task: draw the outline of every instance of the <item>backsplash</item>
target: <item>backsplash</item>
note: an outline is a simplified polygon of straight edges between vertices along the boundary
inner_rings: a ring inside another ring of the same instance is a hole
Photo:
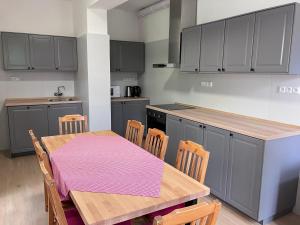
[[[116,85],[116,86],[120,86],[121,97],[125,96],[125,90],[126,86],[134,86],[138,85],[138,75],[135,73],[129,73],[117,72],[113,72],[115,73],[111,73],[111,86]]]

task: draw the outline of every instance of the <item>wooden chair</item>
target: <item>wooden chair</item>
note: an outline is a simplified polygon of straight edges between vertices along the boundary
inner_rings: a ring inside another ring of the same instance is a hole
[[[28,131],[28,132],[31,138],[33,145],[34,143],[34,142],[38,141],[38,139],[35,135],[32,129],[31,129],[29,130]]]
[[[204,225],[215,225],[217,220],[218,215],[221,209],[221,204],[219,201],[215,201],[209,204],[205,202],[203,203],[180,209],[177,209],[169,214],[166,215],[162,217],[162,216],[155,217],[153,225],[179,225],[186,224],[197,225],[195,224]]]
[[[60,135],[67,134],[80,133],[87,132],[88,130],[88,120],[86,114],[85,116],[79,115],[67,115],[63,117],[59,117],[59,131]]]
[[[141,122],[133,120],[128,120],[127,127],[126,131],[125,138],[131,142],[141,147],[142,145],[143,136],[144,132],[144,126]]]
[[[148,129],[148,132],[145,143],[144,148],[146,150],[149,152],[162,160],[164,160],[165,155],[168,143],[169,137],[162,131],[158,129],[154,128],[155,129]]]
[[[209,156],[209,152],[205,151],[205,149],[200,145],[191,141],[180,141],[179,146],[179,148],[177,154],[176,164],[176,168],[186,174],[203,184],[205,179],[207,167],[208,165]]]

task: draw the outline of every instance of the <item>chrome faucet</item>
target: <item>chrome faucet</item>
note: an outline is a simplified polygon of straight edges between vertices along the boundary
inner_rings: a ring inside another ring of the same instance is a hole
[[[60,97],[64,95],[63,94],[62,90],[65,90],[66,89],[65,86],[58,86],[57,88],[57,92],[54,93],[54,96]]]

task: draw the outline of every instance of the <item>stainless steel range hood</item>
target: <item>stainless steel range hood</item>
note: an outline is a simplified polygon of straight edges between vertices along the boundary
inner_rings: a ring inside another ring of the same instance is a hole
[[[169,37],[169,42],[168,59],[168,63],[162,63],[153,64],[153,68],[178,68],[180,65],[180,61],[181,39],[181,35],[182,29],[188,27],[196,25],[197,9],[197,0],[170,0],[170,14]]]

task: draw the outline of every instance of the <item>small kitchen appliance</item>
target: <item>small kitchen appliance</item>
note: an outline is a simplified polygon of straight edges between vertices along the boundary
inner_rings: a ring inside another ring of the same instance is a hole
[[[111,86],[111,92],[110,90],[111,94],[111,97],[121,97],[120,88],[120,86]]]
[[[133,89],[132,91],[133,97],[140,97],[141,95],[141,87],[139,86],[134,86],[132,87]]]
[[[133,87],[131,86],[126,86],[125,91],[125,97],[133,97]]]

